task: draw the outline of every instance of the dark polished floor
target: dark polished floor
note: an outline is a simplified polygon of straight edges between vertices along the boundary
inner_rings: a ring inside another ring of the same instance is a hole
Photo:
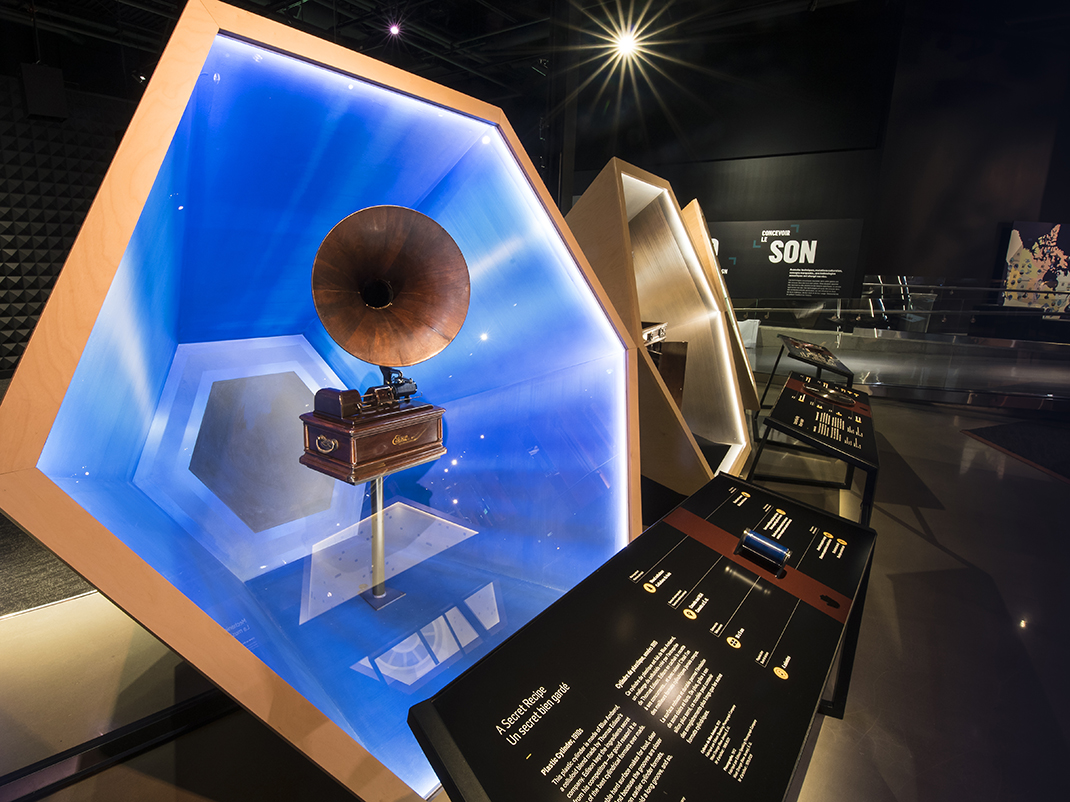
[[[873,410],[880,446],[881,468],[872,523],[879,537],[846,718],[823,720],[799,799],[917,802],[1064,799],[1070,737],[1070,697],[1065,680],[1070,652],[1065,630],[1070,606],[1062,557],[1070,527],[1067,516],[1070,486],[962,434],[960,430],[1008,422],[1006,417],[875,399]],[[763,468],[777,462],[818,473],[795,457],[763,457]],[[811,499],[829,508],[831,491],[811,493]],[[783,488],[801,498],[802,488]]]
[[[851,801],[880,802],[986,802],[1000,800],[1061,800],[1069,797],[1063,776],[1070,761],[1070,693],[1065,678],[1070,662],[1066,622],[1070,613],[1064,539],[1070,534],[1069,485],[962,434],[960,430],[1008,422],[1008,416],[875,399],[873,407],[882,460],[872,524],[878,533],[877,550],[845,719],[821,719],[804,779],[788,797],[803,802]],[[342,799],[346,795],[249,715],[239,712],[50,796],[49,800],[195,800]],[[831,477],[838,470],[820,460],[767,451],[762,469]],[[771,484],[771,488],[833,511],[852,506],[837,491]]]

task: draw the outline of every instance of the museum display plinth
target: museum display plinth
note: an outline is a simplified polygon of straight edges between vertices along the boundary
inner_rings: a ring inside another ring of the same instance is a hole
[[[148,86],[0,408],[0,507],[141,624],[363,800],[411,800],[434,793],[438,781],[404,722],[409,705],[439,688],[615,553],[639,532],[636,349],[500,111],[352,52],[211,0],[190,0]],[[328,387],[365,388],[380,381],[379,366],[355,358],[331,339],[317,316],[308,279],[318,247],[332,227],[354,212],[377,204],[413,208],[447,229],[474,270],[468,315],[452,344],[419,365],[419,383],[445,415],[442,436],[446,456],[387,475],[384,483],[385,577],[406,596],[377,612],[357,597],[375,583],[366,483],[338,481],[304,467],[301,415],[312,411],[315,392]]]
[[[842,641],[856,636],[875,539],[874,531],[722,473],[509,640],[434,696],[412,707],[408,721],[440,775],[452,802],[554,802],[561,799],[685,799],[759,802],[781,800],[788,789]],[[747,534],[786,556],[779,568],[738,547]]]

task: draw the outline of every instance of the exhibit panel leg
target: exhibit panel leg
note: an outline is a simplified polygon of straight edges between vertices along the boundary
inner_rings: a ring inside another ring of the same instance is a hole
[[[831,699],[821,699],[819,712],[826,716],[841,719],[845,716],[847,700],[864,610],[864,606],[871,573],[873,558],[871,554],[864,571],[852,608],[838,653]]]
[[[759,402],[759,411],[765,409],[772,408],[765,406],[765,400],[775,375],[780,362],[785,350],[785,346],[781,344],[781,346],[765,386]]]

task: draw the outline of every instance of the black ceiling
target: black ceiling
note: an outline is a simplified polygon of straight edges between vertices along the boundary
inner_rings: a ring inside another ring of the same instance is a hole
[[[879,146],[904,24],[998,29],[1000,36],[1020,34],[1023,54],[1070,31],[1070,13],[1064,0],[661,0],[234,0],[232,4],[364,53],[501,107],[549,182],[566,133],[565,99],[577,95],[576,169],[595,170],[614,154],[651,168],[658,164]],[[154,67],[186,1],[182,0],[0,0],[0,71],[15,76],[19,63],[37,61],[61,68],[69,88],[134,99]],[[628,17],[650,21],[650,64],[628,75],[610,74],[605,31]],[[393,21],[401,25],[397,38],[386,30]]]
[[[652,20],[662,42],[674,46],[685,39],[691,44],[720,30],[850,3],[856,0],[686,0],[660,2],[624,0],[395,0],[231,0],[231,4],[349,47],[447,85],[468,84],[484,99],[500,102],[527,95],[544,81],[555,51],[564,45],[568,25],[578,32],[574,44],[586,49],[597,43],[593,35],[621,17]],[[185,0],[0,0],[0,21],[23,26],[22,38],[31,34],[34,23],[42,37],[40,57],[63,60],[67,46],[103,53],[122,45],[133,65],[148,68],[156,61],[185,4]],[[128,77],[93,74],[85,77],[93,90],[115,92]],[[388,26],[397,21],[403,30],[399,37],[390,36]],[[79,84],[81,75],[68,79]]]

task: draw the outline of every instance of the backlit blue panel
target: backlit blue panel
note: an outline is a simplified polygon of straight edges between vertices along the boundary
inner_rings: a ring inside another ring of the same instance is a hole
[[[405,724],[408,707],[434,692],[607,559],[627,538],[626,352],[496,126],[338,73],[222,36],[215,42],[116,275],[38,465],[105,526],[413,788],[426,797],[438,783]],[[455,238],[470,267],[472,306],[457,338],[436,357],[407,369],[426,400],[444,408],[445,457],[386,477],[388,583],[407,595],[377,613],[356,595],[368,584],[370,558],[367,487],[336,482],[299,465],[301,422],[316,389],[326,386],[364,388],[380,380],[378,369],[345,353],[327,336],[311,305],[310,271],[319,242],[338,221],[361,208],[382,204],[406,205],[432,217]]]

